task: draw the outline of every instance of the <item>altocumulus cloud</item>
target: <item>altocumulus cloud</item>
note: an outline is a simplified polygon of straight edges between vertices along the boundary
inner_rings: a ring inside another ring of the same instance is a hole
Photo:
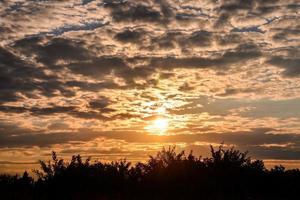
[[[250,1],[238,0],[205,1],[187,0],[121,0],[17,1],[0,1],[1,26],[0,31],[0,147],[5,159],[13,149],[20,152],[38,147],[46,151],[52,149],[63,152],[63,144],[87,152],[110,153],[96,145],[100,140],[107,145],[121,144],[110,152],[121,153],[137,152],[141,149],[152,152],[155,144],[180,144],[186,147],[202,148],[201,144],[225,142],[251,151],[255,157],[267,159],[299,159],[299,139],[300,129],[299,100],[300,96],[299,29],[300,25],[299,14],[300,3],[295,0],[254,0]],[[145,128],[158,115],[158,111],[170,121],[168,135],[160,136],[149,134]]]

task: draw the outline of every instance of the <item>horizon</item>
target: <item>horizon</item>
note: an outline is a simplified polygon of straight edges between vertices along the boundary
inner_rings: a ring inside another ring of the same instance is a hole
[[[0,2],[0,173],[18,173],[35,168],[37,160],[48,160],[51,150],[66,159],[75,154],[110,161],[125,158],[132,161],[143,161],[164,147],[176,145],[179,150],[193,151],[195,155],[209,156],[209,145],[218,146],[221,142],[227,147],[233,146],[243,151],[249,150],[249,155],[254,159],[264,160],[267,167],[281,164],[288,168],[300,168],[300,3],[295,0],[253,0],[249,1],[239,0],[80,0],[49,1],[20,0],[5,0]]]

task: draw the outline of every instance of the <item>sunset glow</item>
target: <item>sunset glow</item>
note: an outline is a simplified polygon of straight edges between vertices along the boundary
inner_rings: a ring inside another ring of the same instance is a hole
[[[143,160],[146,156],[164,146],[180,144],[180,150],[193,149],[196,154],[209,153],[209,144],[217,144],[223,142],[251,152],[253,158],[282,161],[293,160],[294,165],[300,165],[300,19],[299,0],[245,0],[158,0],[73,0],[61,1],[5,0],[0,3],[0,171],[15,172],[21,169],[31,169],[31,164],[45,158],[52,150],[66,157],[74,154],[91,155],[108,160],[115,160],[123,157],[134,160]]]
[[[148,132],[155,135],[162,135],[166,134],[169,126],[169,121],[167,119],[163,118],[158,118],[154,120],[149,122],[149,126],[148,124],[145,128],[145,130]]]
[[[168,126],[168,120],[164,119],[156,119],[154,122],[153,130],[154,129],[159,130],[161,132],[165,132],[167,130]]]

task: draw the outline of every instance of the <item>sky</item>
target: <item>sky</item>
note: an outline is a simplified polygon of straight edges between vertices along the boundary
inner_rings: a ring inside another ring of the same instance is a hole
[[[56,151],[59,156],[66,157],[77,154],[107,161],[123,158],[133,161],[141,161],[154,154],[164,146],[176,145],[178,150],[193,150],[196,155],[208,155],[210,144],[217,146],[221,143],[243,150],[249,150],[251,157],[264,160],[272,164],[277,163],[300,168],[300,3],[296,0],[114,0],[0,0],[0,172],[16,172],[34,167],[39,159],[48,159],[52,150]]]

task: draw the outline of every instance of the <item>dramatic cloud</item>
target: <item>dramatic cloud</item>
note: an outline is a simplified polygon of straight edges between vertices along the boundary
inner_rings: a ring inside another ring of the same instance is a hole
[[[300,130],[300,48],[300,3],[295,0],[202,0],[68,0],[62,1],[6,0],[0,3],[0,170],[6,171],[9,166],[31,163],[46,156],[53,149],[67,156],[72,153],[81,153],[102,156],[107,160],[125,157],[135,160],[144,159],[146,154],[155,152],[163,146],[175,144],[181,149],[194,149],[200,154],[209,153],[208,144],[217,145],[222,142],[251,152],[254,157],[266,159],[291,160],[299,160],[300,142],[299,138]],[[22,160],[25,154],[30,157],[31,161]]]
[[[283,73],[284,75],[292,77],[300,75],[300,61],[299,57],[295,58],[285,58],[277,56],[273,57],[268,61],[272,65],[280,67],[284,69],[285,69]]]

